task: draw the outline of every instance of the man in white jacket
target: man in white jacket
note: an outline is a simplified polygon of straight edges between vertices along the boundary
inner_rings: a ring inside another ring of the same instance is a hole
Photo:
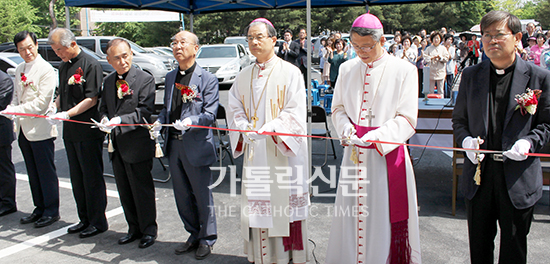
[[[45,227],[59,220],[59,194],[58,179],[54,162],[54,141],[57,136],[57,127],[51,124],[45,119],[20,116],[15,116],[15,130],[18,136],[18,143],[24,158],[35,208],[31,214],[20,219],[21,224],[33,223],[36,228]],[[26,61],[16,68],[15,87],[15,95],[12,102],[2,113],[21,113],[41,115],[45,115],[52,101],[57,83],[57,75],[53,67],[38,54],[38,47],[36,36],[33,32],[23,31],[14,35],[14,42],[20,55]]]

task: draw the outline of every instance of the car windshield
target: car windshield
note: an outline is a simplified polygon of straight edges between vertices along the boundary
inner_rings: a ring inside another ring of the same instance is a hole
[[[132,50],[139,53],[149,53],[149,52],[145,50],[140,46],[131,41],[128,41],[130,44]]]
[[[17,56],[13,56],[7,57],[16,63],[19,64],[25,61],[18,55]]]
[[[87,54],[91,56],[92,57],[97,60],[101,59],[96,53],[90,50],[85,47],[81,46],[79,46],[83,52],[84,51]]]
[[[203,46],[199,51],[197,57],[198,58],[236,58],[237,56],[236,50],[235,47],[231,46],[224,47],[222,46],[213,46],[209,47]]]
[[[227,38],[224,40],[224,44],[241,44],[248,48],[248,43],[245,38],[246,37],[241,37],[243,38]]]

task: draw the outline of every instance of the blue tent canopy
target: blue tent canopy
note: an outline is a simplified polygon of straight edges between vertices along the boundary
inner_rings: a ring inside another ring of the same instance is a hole
[[[272,9],[295,8],[306,8],[306,0],[65,0],[66,6],[83,7],[112,8],[151,9],[168,11],[172,11],[189,14],[196,14],[218,12],[234,11],[258,9]],[[403,4],[435,2],[446,2],[443,0],[431,0],[426,1],[414,0],[344,0],[340,1],[328,0],[311,0],[311,7],[361,6],[374,5]]]

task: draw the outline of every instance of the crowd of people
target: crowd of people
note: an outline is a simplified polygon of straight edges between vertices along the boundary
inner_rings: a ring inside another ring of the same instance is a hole
[[[417,94],[418,73],[429,68],[429,94],[435,86],[443,94],[444,81],[453,79],[456,58],[476,64],[480,56],[479,49],[484,44],[488,60],[464,69],[452,120],[456,143],[467,152],[461,186],[466,198],[471,263],[492,263],[497,221],[501,230],[500,263],[527,263],[527,234],[533,218],[533,206],[542,195],[542,172],[539,158],[527,154],[541,151],[550,139],[550,72],[520,58],[518,50],[522,37],[520,19],[506,12],[492,10],[481,19],[481,43],[473,36],[461,45],[444,28],[427,36],[424,30],[417,36],[395,35],[394,42],[386,50],[382,22],[372,14],[362,14],[351,24],[349,43],[336,34],[324,42],[323,78],[333,86],[332,121],[345,152],[340,176],[325,263],[421,263],[420,231],[414,170],[405,143],[415,132],[418,111]],[[212,130],[203,127],[213,125],[219,106],[218,79],[195,62],[200,40],[193,32],[182,31],[173,36],[170,45],[179,67],[167,74],[163,108],[156,121],[152,120],[155,92],[153,77],[132,65],[132,51],[127,40],[116,38],[107,43],[107,59],[115,71],[103,79],[99,64],[80,49],[71,30],[59,28],[49,33],[48,42],[62,61],[57,78],[52,67],[39,56],[35,33],[23,31],[14,36],[14,43],[25,62],[17,66],[15,85],[7,74],[0,74],[0,124],[7,126],[0,141],[1,216],[16,212],[14,167],[11,158],[13,124],[25,162],[35,208],[31,214],[20,219],[21,224],[33,224],[38,229],[59,221],[59,190],[53,155],[57,126],[63,121],[63,140],[68,158],[71,182],[80,222],[66,231],[86,239],[108,230],[105,214],[106,198],[102,153],[105,138],[129,232],[117,242],[124,245],[139,239],[139,249],[153,245],[157,236],[155,193],[151,172],[152,161],[156,154],[155,142],[162,133],[164,140],[163,149],[168,158],[177,210],[190,237],[173,250],[176,255],[193,252],[197,260],[209,256],[218,236],[212,190],[212,174],[210,166],[217,160]],[[248,261],[255,263],[305,263],[309,261],[307,230],[310,200],[308,180],[309,171],[306,132],[305,52],[308,47],[304,30],[300,30],[299,39],[292,41],[292,31],[284,31],[285,40],[276,57],[277,32],[271,21],[258,17],[247,26],[246,35],[255,63],[241,70],[229,92],[227,111],[228,128],[239,130],[229,133],[233,157],[243,156],[241,234]],[[26,118],[25,114],[48,116],[44,118]],[[518,95],[526,101],[511,104]],[[532,44],[530,51],[544,53]],[[539,104],[534,110],[526,102]],[[483,155],[478,148],[492,151]],[[83,123],[92,120],[96,127]]]

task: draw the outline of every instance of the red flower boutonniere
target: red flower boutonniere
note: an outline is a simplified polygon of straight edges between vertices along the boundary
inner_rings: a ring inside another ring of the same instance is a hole
[[[70,85],[81,84],[86,81],[83,77],[82,79],[83,73],[83,71],[80,66],[75,72],[75,74],[69,78],[68,83]]]
[[[125,96],[130,95],[132,95],[134,91],[130,89],[128,83],[124,80],[119,80],[116,82],[117,90],[117,95],[119,99],[121,99]]]
[[[180,90],[182,96],[182,100],[185,104],[187,101],[191,101],[195,98],[199,97],[198,94],[197,90],[196,85],[188,86],[183,85],[179,83],[177,83],[176,82],[175,87]]]
[[[32,90],[37,91],[37,90],[33,82],[32,81],[28,81],[28,78],[23,74],[25,73],[21,73],[21,80],[20,85],[23,87],[28,88],[26,87],[31,87]]]
[[[525,93],[521,94],[515,95],[515,99],[518,104],[515,109],[515,110],[520,109],[522,115],[525,115],[525,113],[530,113],[528,114],[534,115],[537,109],[538,100],[539,96],[540,98],[541,90],[532,90],[528,88],[527,88]]]

